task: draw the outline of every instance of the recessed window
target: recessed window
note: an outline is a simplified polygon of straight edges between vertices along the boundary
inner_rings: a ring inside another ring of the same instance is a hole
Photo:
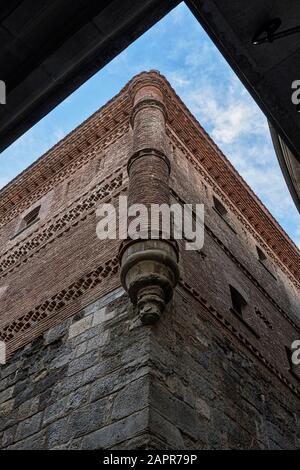
[[[226,217],[228,214],[228,212],[224,206],[219,199],[217,199],[214,195],[213,198],[214,206],[216,210],[222,217]]]
[[[257,250],[258,258],[261,262],[265,262],[267,259],[267,258],[263,251],[257,246],[256,248]]]
[[[38,206],[26,215],[23,220],[24,222],[24,226],[27,227],[37,221],[38,219],[39,214],[40,210],[40,206]]]
[[[17,232],[12,238],[16,237],[18,235],[31,226],[39,220],[39,215],[41,206],[38,206],[31,211],[25,216],[24,217],[21,222],[19,228]]]
[[[102,170],[104,169],[105,157],[106,156],[102,154],[98,160],[97,159],[96,168],[96,174]]]
[[[232,310],[237,314],[242,317],[245,311],[247,304],[246,300],[244,298],[241,293],[237,291],[234,287],[230,285],[230,289],[232,305]]]
[[[235,234],[236,232],[231,222],[228,211],[227,210],[220,200],[214,196],[213,197],[213,208],[222,219]]]
[[[236,289],[233,286],[229,285],[230,289],[231,299],[232,305],[230,310],[239,320],[247,329],[249,331],[258,339],[260,339],[259,335],[255,329],[249,322],[249,306],[247,302],[241,293]]]
[[[273,271],[273,269],[272,265],[267,256],[261,249],[260,247],[256,246],[257,253],[258,259],[259,261],[272,277],[276,280],[276,277]]]

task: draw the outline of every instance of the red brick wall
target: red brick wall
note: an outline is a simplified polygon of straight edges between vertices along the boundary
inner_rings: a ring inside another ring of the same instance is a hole
[[[55,324],[59,308],[44,317],[36,320],[27,320],[26,315],[32,316],[33,309],[40,306],[46,301],[101,265],[110,260],[115,259],[114,264],[118,268],[117,259],[118,243],[113,241],[100,242],[96,235],[97,216],[95,212],[99,201],[111,202],[113,195],[117,196],[126,183],[127,175],[125,166],[129,149],[130,141],[128,134],[98,154],[65,180],[56,185],[50,192],[30,206],[1,230],[3,243],[2,248],[3,254],[0,260],[0,269],[2,273],[1,286],[8,286],[1,298],[0,330],[6,329],[2,339],[7,340],[10,336],[6,326],[16,321],[9,344],[9,350],[13,350],[40,331],[46,328],[52,316]],[[40,220],[11,240],[11,236],[15,235],[22,219],[32,208],[41,205]],[[84,291],[81,297],[63,309],[65,317],[81,309],[91,297]],[[95,288],[91,299],[115,287],[115,282],[110,285],[107,279],[104,286]],[[25,320],[17,320],[24,316]]]
[[[116,106],[118,111],[108,113],[104,122],[101,113],[91,118],[90,124],[84,124],[85,131],[77,130],[88,150],[82,151],[66,167],[65,172],[45,194],[26,205],[26,199],[21,201],[23,210],[0,229],[1,251],[0,267],[2,292],[1,301],[0,330],[3,339],[10,338],[10,350],[14,349],[49,326],[50,320],[54,323],[80,309],[91,299],[99,294],[98,287],[81,289],[78,299],[65,302],[66,290],[82,276],[88,276],[98,267],[109,261],[114,262],[110,275],[115,277],[118,243],[106,242],[100,243],[96,236],[96,222],[95,209],[97,201],[105,201],[126,187],[127,179],[125,166],[132,149],[132,132],[129,128],[128,98],[122,110],[122,119],[119,119],[121,94],[111,106]],[[182,144],[182,133],[177,130],[170,107],[168,111],[170,144],[172,148],[169,152],[172,166],[171,179],[174,200],[179,197],[182,202],[204,202],[207,227],[203,255],[181,251],[183,281],[189,285],[238,330],[244,332],[263,355],[272,362],[276,359],[276,367],[289,376],[284,346],[289,346],[300,334],[295,317],[299,317],[299,293],[285,272],[270,257],[276,280],[258,263],[256,250],[257,238],[232,208],[232,203],[227,207],[230,221],[234,231],[219,216],[213,208],[213,193],[219,195],[221,186],[226,197],[230,195],[221,180],[215,177],[214,184],[205,166],[201,167],[201,152],[208,151],[207,138],[204,134],[198,141],[198,150],[191,154],[190,145]],[[230,312],[229,284],[233,284],[246,294],[249,305],[247,323],[260,335],[260,340]],[[11,240],[24,216],[40,203],[41,209],[39,222]],[[96,128],[99,120],[105,133],[110,131],[105,122],[115,122],[116,128],[102,146],[99,130],[94,144],[89,144],[87,138],[92,129]],[[56,295],[63,297],[63,306],[60,311],[58,300],[53,308],[43,304]],[[171,107],[172,91],[168,89],[166,94],[167,106]],[[110,283],[106,280],[101,285],[101,293],[110,289]],[[158,125],[156,138],[159,144],[161,132]],[[220,155],[215,153],[215,162],[220,166]],[[182,121],[187,127],[187,117],[183,115]],[[147,139],[140,131],[143,145]],[[255,307],[259,307],[261,315],[255,314]],[[138,148],[139,143],[135,141],[134,148]],[[62,156],[67,159],[67,152]]]

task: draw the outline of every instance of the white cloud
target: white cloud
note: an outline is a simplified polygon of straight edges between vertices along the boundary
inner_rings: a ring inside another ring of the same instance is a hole
[[[199,80],[195,79],[178,89],[183,100],[248,184],[262,201],[272,214],[281,224],[299,246],[300,238],[299,219],[299,215],[293,203],[279,166],[271,140],[267,120],[238,79],[228,70],[219,74],[224,79],[218,83],[216,70],[210,75],[199,69]],[[183,78],[186,75],[181,71]],[[216,64],[217,69],[221,68]]]
[[[170,13],[170,18],[172,22],[176,25],[182,24],[184,22],[186,14],[185,7],[186,6],[182,3]]]
[[[168,74],[168,79],[173,87],[176,88],[184,88],[190,85],[191,83],[190,79],[187,78],[177,71],[173,71]]]
[[[0,177],[0,189],[4,187],[9,181],[9,178],[7,177]]]
[[[242,136],[259,135],[265,135],[268,129],[266,120],[251,98],[245,95],[240,85],[235,78],[232,78],[229,84],[220,83],[220,86],[213,86],[205,83],[195,90],[187,91],[186,98],[188,104],[192,111],[197,114],[202,122],[204,121],[209,127],[211,136],[219,145],[232,143]]]
[[[54,135],[55,141],[57,141],[61,140],[65,137],[66,133],[64,129],[59,127],[54,130]]]

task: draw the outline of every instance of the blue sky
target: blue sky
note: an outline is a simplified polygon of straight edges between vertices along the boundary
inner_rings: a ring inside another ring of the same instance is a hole
[[[19,173],[116,94],[134,75],[144,70],[156,69],[165,75],[185,103],[235,167],[298,246],[300,247],[300,219],[283,179],[271,142],[266,119],[255,103],[184,3],[180,5],[81,87],[0,155],[0,189]]]

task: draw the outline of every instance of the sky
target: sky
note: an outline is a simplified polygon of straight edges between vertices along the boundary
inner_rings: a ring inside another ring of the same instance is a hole
[[[144,70],[156,69],[166,76],[179,96],[253,190],[295,243],[300,248],[300,219],[281,173],[269,134],[267,120],[225,60],[183,2],[89,80],[20,138],[0,155],[0,188],[6,184],[83,121],[115,95],[134,75]]]

